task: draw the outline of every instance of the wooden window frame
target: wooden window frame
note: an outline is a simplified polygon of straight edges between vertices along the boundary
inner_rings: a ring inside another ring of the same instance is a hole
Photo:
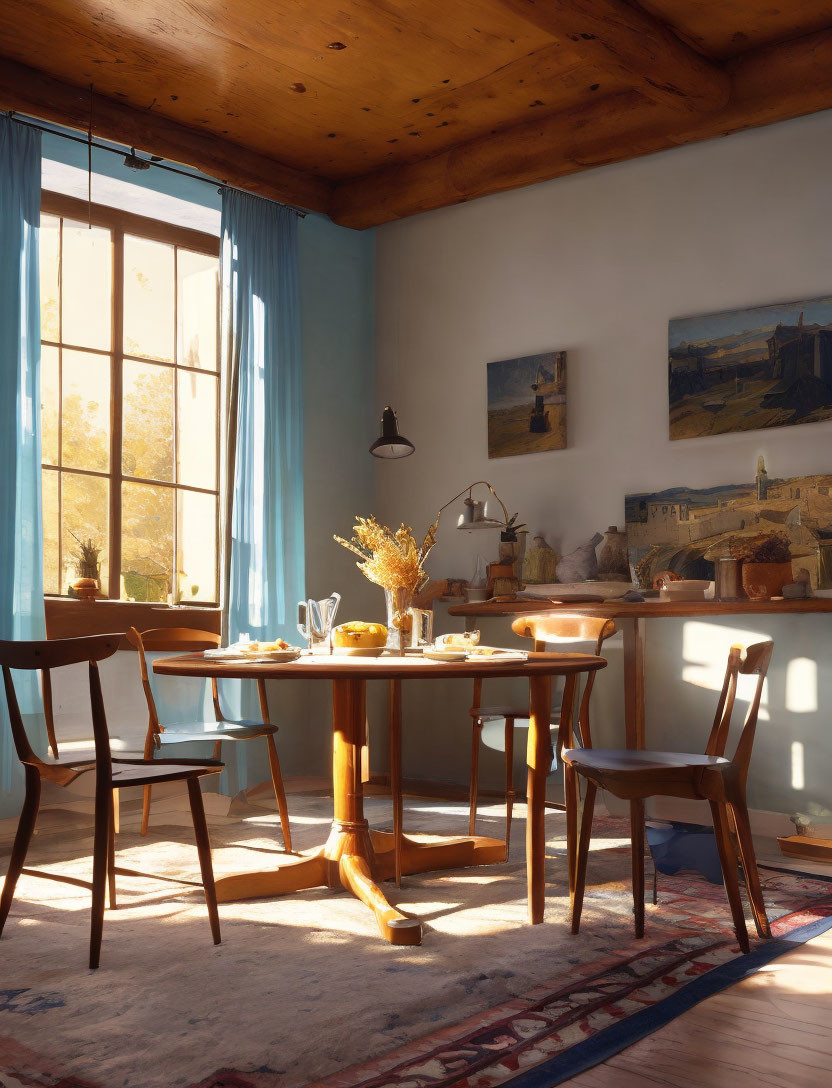
[[[110,471],[80,470],[44,465],[46,470],[107,478],[110,484],[109,523],[109,599],[91,604],[60,594],[45,594],[48,637],[62,637],[69,633],[92,633],[123,629],[123,624],[140,627],[169,626],[177,614],[183,617],[180,624],[218,631],[220,610],[218,602],[201,602],[176,609],[163,602],[133,602],[120,599],[122,484],[127,481],[216,496],[219,515],[221,442],[216,443],[216,489],[205,488],[122,475],[122,378],[125,359],[181,371],[217,375],[218,407],[221,403],[219,372],[180,363],[141,358],[123,350],[124,235],[135,235],[219,258],[220,239],[212,235],[107,206],[93,204],[65,195],[42,190],[41,213],[111,230],[113,278],[110,349],[95,349],[43,340],[44,344],[86,351],[110,358]],[[176,278],[176,252],[174,248],[174,330],[178,338],[178,282]],[[177,504],[174,500],[174,568],[178,557]],[[215,556],[220,561],[220,520],[217,516]],[[174,401],[174,450],[178,433],[178,409]],[[217,571],[218,592],[221,580]]]

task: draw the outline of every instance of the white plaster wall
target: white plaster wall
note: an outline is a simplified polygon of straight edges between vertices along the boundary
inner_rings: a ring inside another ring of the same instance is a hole
[[[832,112],[822,114],[656,155],[389,224],[377,230],[377,405],[394,404],[404,433],[417,445],[414,457],[377,467],[378,513],[423,528],[443,501],[472,480],[489,478],[510,509],[559,549],[571,549],[598,529],[623,521],[624,494],[684,484],[696,487],[749,480],[761,452],[772,476],[832,471],[832,423],[676,442],[668,441],[667,322],[673,317],[832,294]],[[789,812],[811,797],[832,801],[830,617],[738,618],[699,624],[668,620],[652,622],[648,634],[648,736],[655,746],[698,748],[704,743],[715,697],[711,688],[732,635],[773,636],[777,642],[769,691],[769,721],[760,724],[749,795],[752,806]],[[486,362],[554,349],[568,351],[568,450],[488,461],[486,438]],[[429,692],[413,687],[405,746],[406,774],[464,782],[468,763],[467,691]],[[468,575],[481,538],[456,533],[449,516],[430,564],[433,576]],[[613,666],[599,679],[597,716],[600,735],[612,743],[621,736],[620,651],[612,648]],[[793,788],[792,742],[805,745],[805,788]],[[484,780],[500,784],[499,756],[486,758]],[[506,627],[490,626],[488,639],[500,638]],[[481,550],[496,552],[493,536]]]

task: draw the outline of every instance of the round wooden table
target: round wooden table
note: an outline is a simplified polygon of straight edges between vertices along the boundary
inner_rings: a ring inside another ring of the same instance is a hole
[[[371,831],[364,816],[360,756],[364,735],[367,680],[397,681],[445,678],[528,677],[530,688],[530,722],[527,753],[527,864],[530,922],[537,923],[543,919],[545,850],[545,785],[553,755],[550,726],[552,676],[566,677],[562,703],[560,740],[569,744],[577,677],[605,667],[605,659],[587,654],[529,653],[526,660],[502,660],[498,657],[454,663],[429,661],[419,656],[367,658],[360,657],[307,655],[287,664],[228,662],[206,659],[199,652],[153,661],[153,671],[162,675],[248,679],[317,679],[333,681],[333,772],[334,818],[328,841],[312,856],[288,857],[284,863],[271,869],[220,877],[215,881],[219,901],[272,896],[320,886],[347,889],[374,912],[382,936],[394,944],[421,944],[421,922],[398,911],[387,900],[378,882],[394,877],[393,834]],[[426,844],[404,837],[402,853],[402,872],[413,873],[500,862],[506,859],[505,843],[499,839],[471,836]]]

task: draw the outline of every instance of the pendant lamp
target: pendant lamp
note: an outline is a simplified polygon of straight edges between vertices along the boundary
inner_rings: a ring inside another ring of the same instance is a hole
[[[381,421],[381,429],[379,438],[370,446],[369,451],[372,455],[381,458],[400,458],[408,456],[414,452],[415,447],[407,438],[399,434],[397,416],[394,410],[388,405],[384,409]]]

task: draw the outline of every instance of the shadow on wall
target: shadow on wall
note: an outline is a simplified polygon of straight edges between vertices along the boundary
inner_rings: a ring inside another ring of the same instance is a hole
[[[733,643],[749,644],[771,638],[776,643],[758,721],[748,786],[750,808],[790,814],[814,800],[832,808],[832,750],[828,742],[828,715],[824,708],[832,706],[832,646],[823,637],[829,623],[828,617],[792,615],[691,620],[667,619],[646,623],[646,726],[648,746],[657,749],[704,752],[722,684],[728,650]],[[414,682],[404,687],[403,769],[405,777],[462,785],[468,782],[471,746],[470,706],[473,687],[469,681]],[[593,742],[598,747],[621,747],[624,743],[622,638],[618,634],[604,646],[609,666],[596,676],[592,709]],[[480,750],[480,788],[501,791],[505,787],[501,721]],[[521,703],[529,697],[526,681],[494,679],[483,686],[484,703]],[[727,752],[731,756],[748,706],[753,678],[742,677]],[[526,729],[518,727],[515,742],[514,788],[525,789]],[[484,621],[484,641],[521,646],[521,641]],[[562,799],[561,775],[550,775],[548,793],[552,800]]]
[[[832,649],[824,638],[829,621],[827,617],[789,615],[695,620],[667,620],[647,625],[647,717],[648,745],[655,748],[703,750],[712,721],[723,679],[728,649],[734,643],[747,644],[773,638],[775,646],[761,705],[748,784],[750,808],[788,813],[803,809],[809,800],[832,804],[832,755],[828,743],[828,716],[823,709],[832,705]],[[726,753],[731,757],[748,704],[753,678],[741,677],[732,733]]]

